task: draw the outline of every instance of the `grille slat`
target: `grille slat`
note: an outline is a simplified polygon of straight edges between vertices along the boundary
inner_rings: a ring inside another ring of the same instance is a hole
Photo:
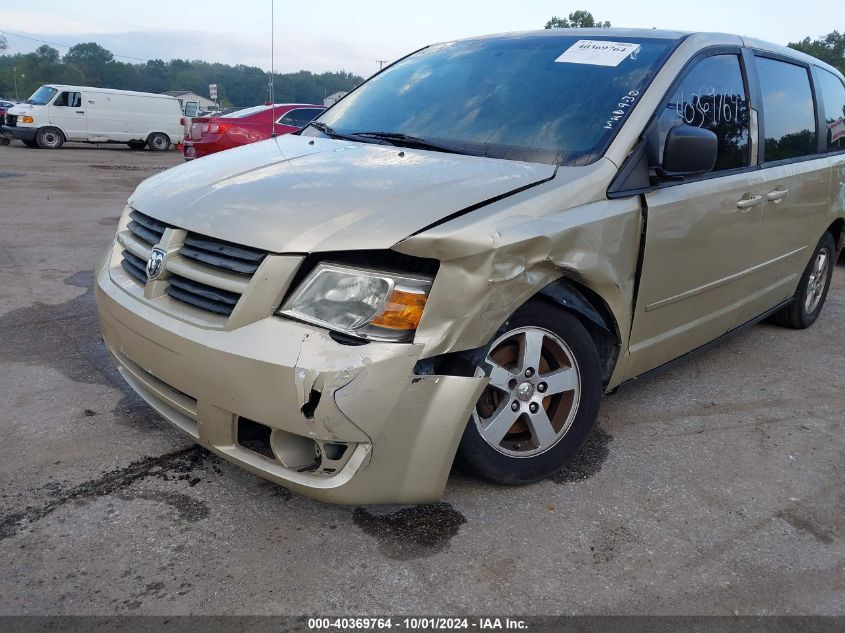
[[[123,258],[121,262],[121,265],[125,271],[142,285],[145,285],[147,280],[146,271],[146,265],[144,261],[125,249],[122,253]]]
[[[161,236],[167,228],[166,224],[160,221],[156,220],[137,211],[133,211],[128,215],[131,219],[140,224],[149,230],[154,232]]]
[[[128,223],[127,227],[132,233],[145,242],[152,246],[160,242],[162,235],[150,230],[143,225],[133,220]]]
[[[241,274],[251,275],[255,273],[259,265],[240,260],[223,257],[187,246],[183,246],[179,253],[184,257],[192,259],[209,265],[213,267],[231,271]]]
[[[171,285],[183,290],[220,303],[224,303],[233,306],[236,304],[240,297],[238,294],[226,291],[179,276],[174,275],[170,279]]]
[[[231,315],[232,310],[232,306],[212,301],[191,293],[182,290],[174,286],[167,286],[166,293],[173,298],[193,306],[207,311],[225,316]]]
[[[248,275],[254,274],[268,253],[263,251],[230,243],[225,241],[189,233],[180,252],[184,257],[191,258],[217,268]]]

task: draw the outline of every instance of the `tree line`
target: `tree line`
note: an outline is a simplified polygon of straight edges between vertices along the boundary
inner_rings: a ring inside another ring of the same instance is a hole
[[[75,44],[63,57],[55,48],[45,44],[32,53],[9,55],[0,53],[0,96],[15,98],[15,82],[19,99],[25,99],[44,83],[56,83],[93,86],[158,93],[173,90],[185,90],[207,96],[209,84],[218,84],[218,95],[222,105],[232,107],[257,105],[270,100],[269,73],[255,66],[222,64],[196,60],[173,59],[167,62],[160,59],[150,60],[144,63],[127,63],[115,60],[112,53],[95,42]],[[339,91],[348,91],[362,81],[361,77],[345,71],[327,72],[317,74],[304,70],[294,73],[274,73],[274,95],[277,102],[321,103],[324,97]],[[5,41],[0,40],[0,52],[4,49]]]
[[[5,38],[0,34],[0,96],[15,98],[16,94],[23,100],[44,83],[58,83],[95,86],[160,93],[171,90],[188,90],[202,95],[207,94],[208,84],[217,83],[220,102],[225,106],[251,106],[269,101],[269,73],[255,66],[233,65],[195,60],[174,59],[167,62],[157,58],[143,63],[126,63],[115,60],[112,53],[94,42],[80,43],[70,48],[63,57],[57,49],[45,44],[32,53],[10,55],[1,53],[8,47]],[[321,103],[324,97],[339,91],[348,91],[362,81],[361,77],[344,71],[317,73],[303,71],[274,75],[274,94],[277,102],[302,102]],[[797,42],[790,42],[788,46],[823,60],[845,74],[845,34],[835,31],[814,39],[809,37]],[[546,23],[545,28],[611,27],[610,21],[598,21],[588,10],[576,10],[563,19],[555,15]]]

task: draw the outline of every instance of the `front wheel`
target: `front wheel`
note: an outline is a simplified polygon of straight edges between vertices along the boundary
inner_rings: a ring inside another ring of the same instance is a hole
[[[147,140],[147,144],[150,149],[154,151],[165,151],[169,149],[171,143],[169,138],[166,134],[160,133],[152,133]]]
[[[463,435],[459,448],[459,460],[472,472],[494,482],[513,485],[534,482],[548,477],[561,469],[583,444],[596,423],[602,392],[600,362],[594,342],[580,321],[569,312],[542,301],[533,301],[520,308],[503,327],[478,360],[475,376],[490,376],[490,384],[481,395]]]
[[[59,129],[52,127],[46,127],[38,130],[36,137],[37,144],[40,148],[47,149],[58,149],[62,147],[64,142],[64,137],[62,133]]]
[[[804,329],[810,327],[817,319],[823,307],[831,282],[836,251],[835,241],[831,233],[825,232],[818,244],[813,255],[800,280],[792,302],[773,315],[772,320],[781,325],[795,329]]]

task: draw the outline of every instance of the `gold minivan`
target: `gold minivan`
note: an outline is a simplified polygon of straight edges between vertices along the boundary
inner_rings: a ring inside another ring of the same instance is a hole
[[[822,308],[845,231],[845,88],[839,71],[796,51],[739,36],[652,30],[596,29],[507,34],[443,43],[416,51],[364,82],[299,133],[220,153],[166,171],[143,182],[128,201],[113,244],[96,269],[96,295],[104,340],[126,381],[161,415],[208,449],[263,477],[315,498],[342,503],[428,502],[440,498],[456,456],[471,471],[496,483],[519,484],[540,480],[559,470],[584,442],[597,420],[601,395],[765,317],[795,329],[812,325]]]

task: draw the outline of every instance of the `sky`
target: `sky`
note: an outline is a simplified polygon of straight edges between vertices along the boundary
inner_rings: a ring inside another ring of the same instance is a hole
[[[490,33],[540,29],[552,15],[564,16],[577,9],[590,10],[597,20],[609,20],[613,26],[732,32],[784,44],[809,36],[815,38],[845,25],[831,22],[832,0],[804,0],[799,3],[782,0],[710,0],[706,2],[662,2],[655,0],[576,0],[575,4],[543,0],[432,0],[409,2],[401,0],[325,0],[292,2],[288,0],[130,0],[29,0],[19,3],[6,2],[0,12],[0,31],[71,45],[94,40],[113,52],[122,61],[182,58],[257,66],[269,71],[271,60],[271,2],[275,2],[275,67],[278,72],[344,70],[367,76],[379,69],[378,60],[393,60],[430,43]],[[41,43],[6,35],[10,53],[31,52]],[[68,48],[56,47],[63,54]]]

